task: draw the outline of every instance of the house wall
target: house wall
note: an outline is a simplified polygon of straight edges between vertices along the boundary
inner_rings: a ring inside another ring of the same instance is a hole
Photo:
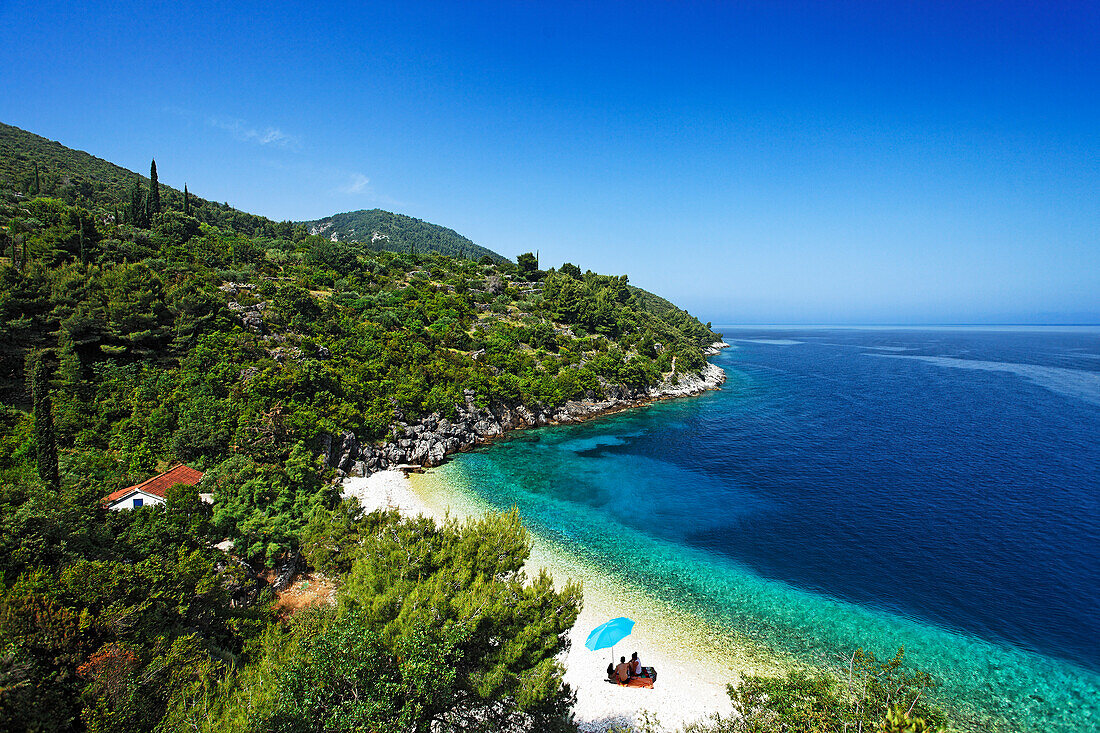
[[[164,499],[160,497],[140,491],[135,491],[123,497],[110,505],[108,509],[116,511],[135,508],[134,503],[134,499],[140,499],[143,507],[156,505],[164,503]]]

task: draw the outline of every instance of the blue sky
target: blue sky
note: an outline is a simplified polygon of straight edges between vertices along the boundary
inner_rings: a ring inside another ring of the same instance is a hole
[[[0,119],[141,172],[155,156],[162,182],[277,219],[305,219],[374,206],[440,222],[507,256],[538,249],[544,266],[569,261],[601,272],[621,273],[715,323],[983,323],[1100,322],[1100,5],[1095,3],[727,2],[403,2],[349,4],[0,2]]]

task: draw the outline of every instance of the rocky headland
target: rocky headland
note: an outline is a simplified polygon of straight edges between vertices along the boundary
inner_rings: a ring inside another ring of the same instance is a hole
[[[394,424],[389,441],[379,444],[361,443],[353,432],[322,436],[321,449],[328,465],[336,469],[338,478],[350,476],[367,476],[382,470],[439,466],[451,454],[468,450],[497,438],[512,430],[550,425],[574,423],[666,399],[690,396],[720,388],[727,378],[723,369],[709,362],[699,372],[684,374],[669,373],[658,385],[635,390],[615,384],[607,388],[607,395],[599,399],[569,401],[556,407],[497,404],[486,406],[476,404],[472,390],[465,393],[465,402],[457,406],[455,417],[449,418],[435,412],[416,422],[399,421]],[[709,357],[729,344],[719,341],[704,350]]]

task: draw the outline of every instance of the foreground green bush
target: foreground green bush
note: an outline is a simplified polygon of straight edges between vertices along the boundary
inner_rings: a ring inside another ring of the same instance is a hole
[[[935,684],[926,672],[904,666],[904,648],[899,649],[892,659],[879,662],[873,653],[861,649],[854,652],[843,678],[825,672],[811,673],[793,670],[782,677],[747,676],[739,685],[729,685],[728,689],[734,708],[734,718],[689,727],[685,733],[849,733],[853,731],[932,731],[945,721],[943,714],[930,707],[924,695]]]
[[[580,609],[580,589],[571,583],[557,592],[545,570],[532,579],[522,569],[530,553],[527,536],[515,511],[460,524],[453,519],[439,526],[430,519],[402,520],[395,513],[371,515],[354,536],[357,557],[335,607],[301,615],[285,630],[273,629],[266,635],[259,659],[211,693],[186,700],[165,721],[175,727],[213,732],[266,731],[285,733],[364,731],[573,731],[570,708],[575,696],[562,681],[564,669],[555,657],[568,647],[567,634]]]
[[[682,733],[859,733],[943,733],[946,720],[942,712],[930,707],[923,696],[935,684],[927,673],[905,667],[903,647],[891,660],[880,662],[873,653],[860,649],[853,653],[847,670],[840,676],[822,672],[791,671],[780,677],[750,676],[727,688],[734,708],[732,716],[716,716],[683,727]],[[637,726],[613,730],[609,733],[657,733],[664,729],[658,720],[646,714]]]

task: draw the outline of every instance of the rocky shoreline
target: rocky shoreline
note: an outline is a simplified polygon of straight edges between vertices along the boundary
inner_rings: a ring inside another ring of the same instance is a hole
[[[322,436],[321,449],[327,464],[336,470],[338,479],[350,476],[367,476],[383,470],[437,466],[444,462],[447,456],[488,442],[512,430],[558,424],[576,423],[665,399],[695,395],[719,388],[726,379],[725,371],[708,362],[699,373],[677,375],[674,383],[670,375],[654,387],[636,390],[615,386],[607,398],[600,400],[569,401],[559,407],[533,408],[522,405],[494,405],[482,407],[475,404],[473,392],[465,393],[465,404],[457,406],[457,415],[453,420],[434,413],[415,423],[397,422],[393,429],[394,440],[380,445],[361,444],[353,432]],[[729,345],[719,340],[703,351],[707,356],[714,355]]]

